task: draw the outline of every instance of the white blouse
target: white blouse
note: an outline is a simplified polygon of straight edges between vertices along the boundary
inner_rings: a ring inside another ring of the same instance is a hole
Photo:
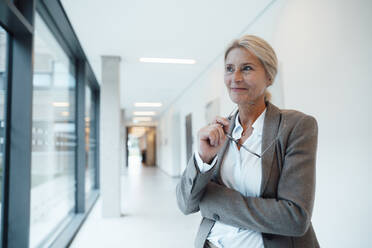
[[[260,191],[262,176],[262,168],[261,160],[242,148],[238,150],[237,146],[234,142],[230,142],[221,165],[221,178],[226,187],[236,190],[246,197],[260,197]],[[252,230],[239,228],[227,225],[220,222],[216,221],[207,238],[211,242],[216,246],[220,248],[262,248],[264,247],[261,233]],[[256,120],[252,126],[253,130],[252,134],[247,139],[243,145],[260,155],[261,153],[262,133],[266,110],[266,108]],[[211,164],[203,163],[197,151],[195,152],[195,157],[200,171],[203,173],[211,169],[217,161],[217,156]],[[235,126],[232,133],[232,137],[236,139],[240,139],[242,135],[243,129],[239,121],[239,115],[237,115],[235,121]]]

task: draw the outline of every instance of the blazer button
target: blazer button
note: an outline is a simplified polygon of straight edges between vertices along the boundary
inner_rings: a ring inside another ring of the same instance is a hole
[[[213,214],[213,218],[215,221],[219,221],[220,217],[218,214]]]

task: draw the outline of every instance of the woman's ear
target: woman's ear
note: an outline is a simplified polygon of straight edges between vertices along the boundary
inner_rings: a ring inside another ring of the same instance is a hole
[[[268,78],[267,84],[267,88],[268,87],[272,85],[272,81],[271,78]]]

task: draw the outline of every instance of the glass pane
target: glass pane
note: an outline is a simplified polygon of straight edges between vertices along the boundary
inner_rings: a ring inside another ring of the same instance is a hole
[[[5,111],[6,87],[6,58],[7,34],[5,30],[0,26],[0,210],[1,212],[3,185],[3,165],[4,153],[5,145],[4,147],[5,121]],[[0,213],[0,222],[2,217]]]
[[[85,149],[86,153],[86,166],[85,177],[86,182],[85,186],[86,198],[88,198],[92,189],[94,189],[95,185],[95,172],[96,174],[95,165],[95,160],[96,140],[95,121],[94,100],[92,92],[90,88],[86,85],[85,94],[85,129],[86,145]]]
[[[75,154],[76,144],[75,121],[75,93],[76,88],[74,66],[71,62],[39,15],[36,15],[35,22],[34,52],[33,105],[32,149],[31,188],[31,215],[30,246],[34,247],[43,243],[52,235],[56,235],[73,214],[75,205]]]

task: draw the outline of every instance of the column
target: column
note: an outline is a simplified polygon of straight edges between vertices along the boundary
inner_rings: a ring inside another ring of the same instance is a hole
[[[102,217],[120,217],[121,213],[121,179],[121,167],[120,162],[121,152],[120,141],[121,137],[120,124],[121,120],[120,105],[120,89],[119,85],[120,81],[120,57],[116,56],[102,56],[102,79],[100,101],[100,156],[100,179],[102,207]]]

